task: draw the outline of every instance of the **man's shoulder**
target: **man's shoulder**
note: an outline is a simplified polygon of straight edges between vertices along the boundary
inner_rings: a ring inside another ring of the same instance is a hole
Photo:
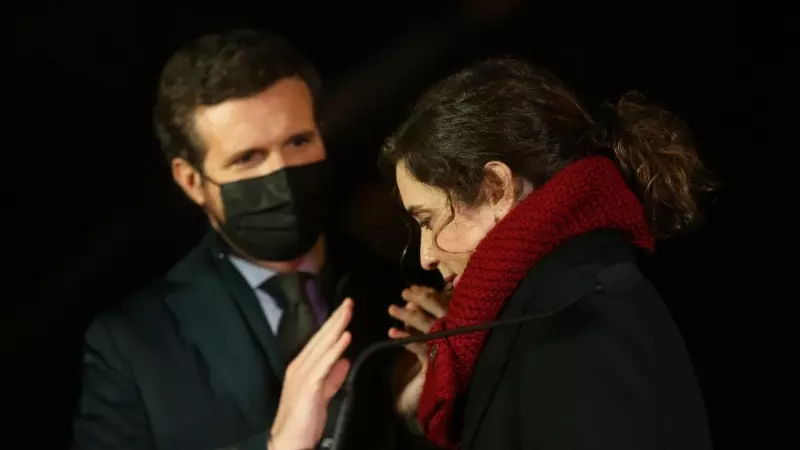
[[[135,328],[147,327],[148,323],[152,324],[157,317],[165,313],[165,301],[170,291],[175,289],[175,286],[171,286],[166,277],[162,277],[149,283],[138,291],[103,309],[93,318],[90,327],[102,327],[108,330],[113,330],[117,331]]]
[[[158,318],[169,314],[167,303],[171,297],[179,295],[192,289],[195,280],[213,275],[213,271],[208,270],[210,254],[205,242],[201,242],[186,254],[165,273],[158,277],[147,282],[133,293],[108,306],[98,313],[92,322],[93,325],[101,325],[117,329],[149,327],[156,323]]]

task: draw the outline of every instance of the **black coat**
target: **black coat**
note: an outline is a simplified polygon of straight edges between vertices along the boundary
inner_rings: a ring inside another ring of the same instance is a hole
[[[213,232],[169,272],[165,279],[154,284],[140,294],[96,318],[86,334],[83,387],[74,424],[74,449],[120,449],[131,450],[210,449],[228,447],[265,449],[267,434],[277,409],[285,364],[280,358],[276,342],[253,291],[229,261]],[[356,302],[352,324],[353,341],[347,352],[351,358],[372,341],[385,338],[390,322],[386,311],[389,303],[399,298],[401,285],[386,279],[392,268],[387,268],[351,242],[341,239],[328,239],[328,250],[321,282],[332,309],[348,295]],[[363,434],[356,439],[370,449],[392,448],[403,443],[404,426],[398,425],[391,404],[387,355],[375,355],[362,370],[352,428]],[[331,411],[326,435],[330,435],[335,416]],[[336,399],[330,407],[333,412],[339,404]]]
[[[492,330],[477,362],[470,388],[461,405],[460,430],[463,450],[656,450],[706,450],[711,448],[704,403],[682,338],[661,298],[634,265],[635,251],[623,237],[614,232],[600,231],[578,237],[561,246],[532,269],[509,300],[499,318],[511,318],[530,314],[553,313],[546,318]],[[627,281],[623,285],[591,293],[610,267],[628,267]],[[583,294],[591,294],[573,303],[568,302]]]

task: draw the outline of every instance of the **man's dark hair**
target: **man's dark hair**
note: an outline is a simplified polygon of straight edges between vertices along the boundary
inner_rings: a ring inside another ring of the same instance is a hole
[[[156,132],[167,160],[183,158],[196,167],[201,167],[206,152],[195,130],[195,114],[198,107],[215,105],[233,99],[252,97],[282,79],[298,76],[307,83],[316,99],[320,89],[320,81],[315,69],[307,59],[284,40],[272,34],[254,30],[235,30],[203,36],[180,49],[169,59],[161,73],[153,119]]]

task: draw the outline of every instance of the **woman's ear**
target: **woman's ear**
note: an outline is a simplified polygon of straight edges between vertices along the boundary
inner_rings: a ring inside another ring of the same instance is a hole
[[[517,195],[514,175],[511,169],[506,164],[496,161],[491,161],[485,165],[484,186],[483,186],[485,198],[494,211],[496,220],[502,219],[513,207],[516,202]]]

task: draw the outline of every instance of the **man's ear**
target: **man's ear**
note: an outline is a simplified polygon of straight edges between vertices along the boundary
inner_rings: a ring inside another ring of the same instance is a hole
[[[485,198],[495,211],[496,218],[500,219],[506,215],[513,207],[516,202],[516,192],[514,175],[511,169],[504,163],[497,161],[491,161],[485,165],[484,186],[483,186]]]
[[[202,176],[196,168],[183,158],[174,158],[171,162],[172,175],[175,181],[189,198],[196,204],[202,207],[206,204],[205,192],[202,188],[203,184],[203,180]]]

